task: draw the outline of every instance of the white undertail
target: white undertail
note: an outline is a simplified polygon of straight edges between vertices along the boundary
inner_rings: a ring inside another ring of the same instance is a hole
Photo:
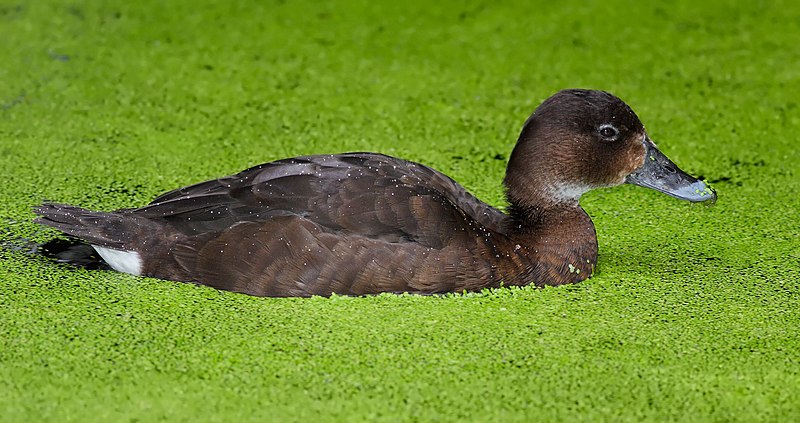
[[[121,251],[95,245],[91,245],[97,252],[114,270],[135,275],[141,275],[142,267],[142,261],[139,253],[135,251]]]

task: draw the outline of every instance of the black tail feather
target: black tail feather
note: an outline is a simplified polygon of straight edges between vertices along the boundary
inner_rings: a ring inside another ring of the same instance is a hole
[[[130,218],[119,213],[97,212],[66,204],[46,203],[34,208],[33,212],[40,216],[34,222],[52,227],[68,235],[85,241],[92,244],[121,249],[125,246],[125,229],[130,223]]]
[[[37,245],[35,253],[54,260],[60,263],[64,263],[92,270],[110,270],[112,269],[97,253],[91,246],[85,242],[75,238],[65,239],[56,238],[42,244]]]
[[[99,255],[92,246],[81,240],[76,238],[70,237],[66,239],[62,238],[55,238],[43,243],[36,242],[26,238],[17,238],[0,242],[0,249],[8,251],[18,252],[26,254],[44,257],[54,261],[92,270],[110,270],[112,269]]]

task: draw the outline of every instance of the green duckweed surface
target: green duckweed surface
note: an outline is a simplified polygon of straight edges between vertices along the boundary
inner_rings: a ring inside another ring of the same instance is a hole
[[[800,183],[798,137],[800,130],[800,2],[663,1],[546,2],[200,1],[0,1],[0,241],[52,239],[57,233],[33,225],[31,207],[47,199],[105,210],[141,205],[167,190],[287,156],[350,151],[377,151],[426,163],[450,175],[488,203],[503,205],[502,175],[519,128],[536,105],[557,90],[569,87],[599,88],[618,94],[636,110],[660,148],[686,171],[712,181],[720,196],[715,207],[694,206],[643,188],[626,186],[589,192],[581,201],[596,223],[600,246],[599,268],[594,278],[579,285],[544,289],[503,289],[478,294],[431,297],[384,295],[366,298],[265,299],[111,272],[76,270],[8,248],[0,249],[0,420],[5,421],[638,421],[800,421]]]

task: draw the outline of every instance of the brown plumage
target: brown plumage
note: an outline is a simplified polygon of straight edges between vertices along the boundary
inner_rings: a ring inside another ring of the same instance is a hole
[[[385,292],[438,293],[472,291],[504,285],[555,285],[578,282],[590,276],[598,262],[594,225],[578,203],[580,195],[592,188],[617,185],[627,181],[648,186],[694,202],[713,197],[701,182],[683,173],[656,150],[633,111],[618,98],[600,91],[566,90],[545,101],[527,121],[509,161],[505,182],[509,207],[509,215],[483,203],[450,178],[426,166],[379,154],[361,153],[299,157],[259,165],[238,174],[174,190],[159,197],[144,207],[104,213],[61,204],[45,204],[35,209],[37,221],[92,244],[118,270],[165,279],[197,283],[258,296],[364,295]],[[654,166],[669,166],[676,171],[653,182]],[[115,251],[132,252],[134,256],[114,257]],[[691,195],[700,186],[706,195]]]

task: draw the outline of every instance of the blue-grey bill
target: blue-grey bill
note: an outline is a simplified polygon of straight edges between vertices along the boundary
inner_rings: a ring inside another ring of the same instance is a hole
[[[626,183],[637,185],[653,189],[677,198],[693,202],[716,201],[716,192],[704,182],[687,174],[680,169],[668,158],[661,152],[649,138],[645,138],[644,142],[647,152],[644,165],[635,171],[626,178]]]

